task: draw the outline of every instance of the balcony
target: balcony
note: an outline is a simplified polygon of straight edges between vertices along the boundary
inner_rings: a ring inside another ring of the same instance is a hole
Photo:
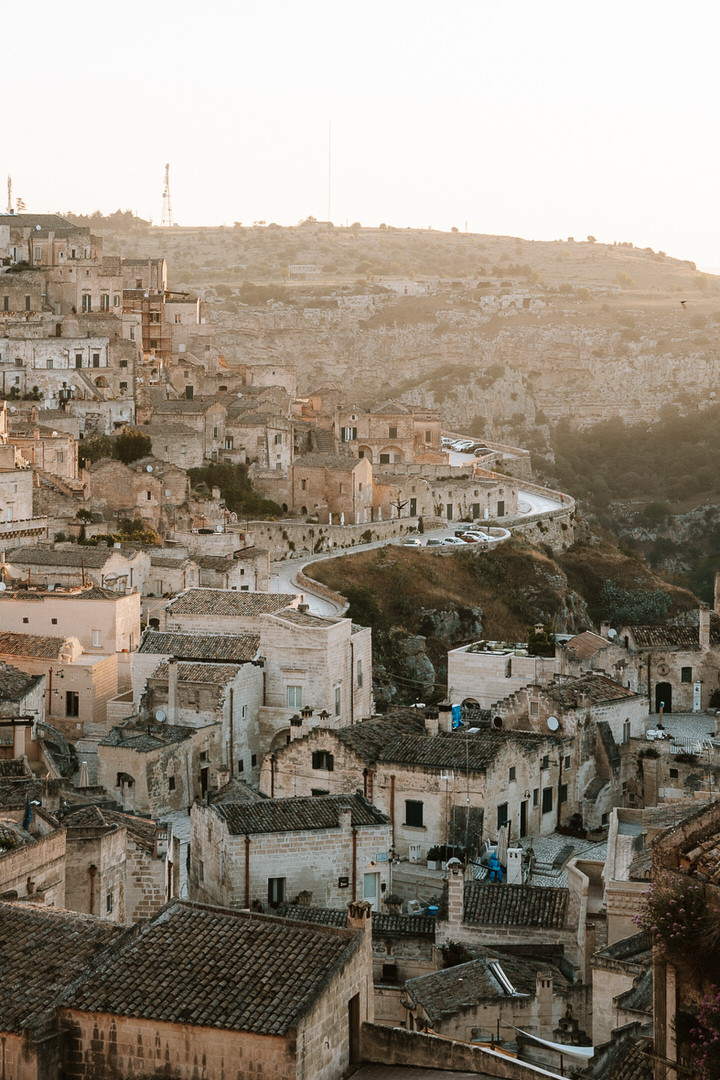
[[[37,536],[47,532],[47,517],[34,517],[27,519],[20,519],[13,521],[0,521],[0,541],[13,538]]]

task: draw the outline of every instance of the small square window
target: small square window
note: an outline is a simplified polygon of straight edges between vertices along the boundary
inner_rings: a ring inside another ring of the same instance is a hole
[[[509,774],[508,776],[509,782],[514,782],[516,779],[516,768],[517,767],[513,766],[509,768]]]
[[[549,768],[549,755],[543,755],[541,763],[541,768],[545,770]]]
[[[57,625],[57,618],[51,618],[51,624],[53,625]]]
[[[251,757],[251,767],[254,767],[253,768],[257,766],[257,754],[252,754]]]
[[[679,772],[677,768],[671,768],[669,771],[670,778],[676,779],[679,775]]]
[[[692,667],[681,667],[681,683],[692,683]]]
[[[23,624],[28,624],[29,620],[29,618],[24,616],[22,620]]]

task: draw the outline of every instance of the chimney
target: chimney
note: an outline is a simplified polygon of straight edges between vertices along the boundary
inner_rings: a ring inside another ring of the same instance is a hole
[[[25,721],[16,721],[13,725],[13,757],[18,759],[26,757],[26,741],[27,729]]]
[[[291,742],[303,738],[302,720],[299,714],[295,714],[290,719],[290,734]]]
[[[338,817],[339,817],[339,826],[342,832],[349,834],[352,832],[352,811],[350,807],[340,809]]]
[[[701,603],[699,610],[699,645],[702,650],[708,650],[710,646],[710,610],[707,604]]]
[[[305,613],[309,613],[309,605],[306,603],[298,603],[297,608],[298,612]]]
[[[364,994],[361,990],[360,1001],[360,1021],[372,1022],[374,1018],[373,956],[372,943],[372,905],[366,901],[350,901],[347,906],[347,928],[351,930],[362,931],[363,937],[362,950],[364,954]]]
[[[168,693],[167,724],[172,725],[176,724],[177,714],[178,674],[178,660],[174,657],[168,658]]]
[[[464,890],[464,877],[462,865],[458,859],[450,859],[447,866],[448,876],[448,921],[447,936],[448,940],[453,940],[453,931],[459,931],[463,920]]]
[[[522,871],[522,863],[523,849],[519,847],[517,848],[508,848],[506,854],[507,862],[506,867],[507,879],[507,884],[523,884]]]
[[[438,705],[438,732],[448,732],[452,731],[452,707],[450,703],[443,702]]]
[[[437,709],[432,708],[426,710],[424,715],[426,731],[429,736],[434,736],[438,734],[439,726],[439,715]]]
[[[224,785],[228,783],[230,775],[230,771],[228,767],[224,766],[217,766],[215,781],[217,790],[220,790]]]
[[[608,622],[602,622],[600,625],[600,636],[607,640],[609,639],[609,632],[611,628],[611,624]]]

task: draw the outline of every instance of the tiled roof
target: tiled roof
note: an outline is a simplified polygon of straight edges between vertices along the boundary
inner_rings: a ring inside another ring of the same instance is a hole
[[[246,633],[234,635],[222,634],[198,634],[174,632],[164,632],[148,629],[143,634],[138,653],[152,653],[169,654],[181,660],[203,660],[219,662],[242,663],[254,660],[257,656],[260,643],[259,635]]]
[[[255,803],[264,801],[267,797],[254,789],[245,781],[233,778],[212,793],[212,804],[216,806],[225,803]]]
[[[75,1010],[135,1017],[162,1022],[283,1036],[311,1006],[338,969],[349,960],[362,943],[359,933],[327,927],[313,927],[258,914],[173,901],[131,938],[108,950],[102,962],[64,1003]]]
[[[418,710],[403,710],[388,714],[380,719],[366,720],[354,725],[333,731],[333,735],[346,746],[353,750],[362,759],[367,762],[373,762],[378,759],[382,750],[393,738],[405,734],[418,734],[425,730],[424,718]]]
[[[493,1001],[507,998],[507,993],[490,967],[491,961],[497,961],[510,982],[519,994],[535,996],[538,972],[547,972],[553,978],[553,992],[558,993],[568,989],[569,983],[558,967],[542,958],[524,956],[520,957],[496,948],[482,950],[482,956],[473,961],[430,973],[407,981],[405,985],[411,999],[422,1006],[430,1021],[436,1025],[448,1017],[467,1010],[474,1010],[479,1001]]]
[[[656,648],[699,649],[699,625],[689,626],[649,626],[639,625],[627,627],[630,632],[638,648]],[[720,618],[716,613],[710,612],[710,644],[716,646],[720,644]]]
[[[0,222],[4,225],[35,228],[40,224],[41,230],[48,230],[83,233],[88,234],[90,230],[86,227],[77,226],[61,216],[53,214],[41,214],[9,213],[1,212],[0,217]]]
[[[565,647],[566,651],[572,658],[577,660],[588,659],[594,656],[598,652],[610,645],[608,640],[590,631],[585,631],[577,635],[567,642]]]
[[[652,1044],[650,1038],[638,1038],[643,1029],[642,1024],[636,1022],[616,1031],[611,1041],[597,1048],[591,1065],[581,1074],[589,1080],[652,1080],[655,1074],[652,1056]]]
[[[122,725],[111,729],[105,738],[100,742],[99,746],[121,746],[139,753],[147,753],[190,738],[197,729],[178,725],[160,724],[140,721],[136,722],[129,721]]]
[[[140,847],[149,854],[154,854],[155,850],[156,825],[154,821],[110,810],[105,807],[91,806],[84,807],[65,816],[61,823],[69,829],[101,828],[109,831],[118,827],[125,827],[129,835],[136,843]]]
[[[163,401],[154,405],[154,415],[160,414],[162,415],[175,413],[184,414],[200,414],[204,413],[212,406],[218,404],[213,400],[204,401],[201,399],[183,399]]]
[[[359,463],[360,459],[347,455],[324,454],[318,453],[307,454],[295,459],[294,465],[296,470],[306,468],[322,468],[339,471],[351,472]]]
[[[372,937],[388,938],[407,937],[426,937],[434,940],[437,922],[433,917],[414,915],[395,915],[372,911]],[[302,905],[284,904],[280,910],[283,917],[304,922],[310,922],[341,927],[347,925],[346,911],[338,909],[311,907]]]
[[[84,565],[89,568],[100,569],[114,556],[119,554],[128,559],[132,559],[137,553],[135,549],[125,549],[121,552],[105,547],[75,547],[51,549],[34,547],[17,548],[8,553],[6,561],[14,565],[61,566],[80,567]]]
[[[70,983],[84,973],[106,947],[125,933],[125,929],[107,921],[90,916],[71,913],[52,908],[0,903],[0,1031],[19,1032],[40,1023],[53,1012],[60,997]]]
[[[89,587],[78,588],[66,591],[62,590],[49,591],[44,589],[40,590],[18,589],[0,592],[0,602],[19,601],[33,601],[40,602],[49,598],[56,600],[107,600],[120,601],[129,595],[137,595],[116,592],[94,585]]]
[[[652,961],[652,939],[649,931],[642,931],[611,944],[598,951],[599,956],[632,964],[643,966]]]
[[[560,929],[564,927],[568,908],[568,890],[563,888],[478,882],[466,882],[464,894],[464,922],[492,926],[510,926],[543,927],[549,929]]]
[[[169,615],[194,615],[203,614],[247,617],[262,614],[276,613],[291,604],[296,598],[296,594],[248,592],[202,588],[191,588],[181,594],[170,603],[167,610]]]
[[[544,734],[514,730],[500,730],[489,733],[482,731],[474,735],[440,734],[436,736],[420,735],[404,735],[391,740],[380,753],[379,759],[387,763],[413,765],[431,769],[457,768],[462,769],[468,768],[472,771],[483,771],[492,764],[500,752],[510,744],[518,750],[533,752],[554,738]]]
[[[544,693],[562,709],[570,709],[584,706],[589,704],[623,700],[638,697],[636,693],[622,686],[606,676],[595,673],[587,673],[575,678],[565,678],[543,686]]]
[[[615,1000],[617,1007],[624,1012],[631,1011],[645,1013],[649,1018],[652,1014],[653,1000],[653,979],[652,966],[650,962],[645,972],[636,980],[631,988],[618,996]]]
[[[46,636],[8,632],[0,632],[0,654],[57,660],[67,640],[61,637]]]
[[[40,683],[43,676],[28,674],[7,663],[0,661],[0,704],[4,702],[19,702],[36,686]]]
[[[315,797],[294,797],[282,799],[271,799],[255,803],[224,803],[216,806],[217,813],[227,822],[229,834],[238,835],[330,829],[340,827],[340,813],[350,809],[352,827],[374,826],[389,824],[389,819],[361,795],[328,795]]]
[[[285,608],[280,612],[276,613],[276,617],[296,625],[314,628],[319,628],[328,627],[336,624],[340,619],[322,617],[308,612],[299,611],[293,608]]]
[[[206,662],[180,662],[177,666],[177,675],[180,683],[192,683],[211,684],[222,686],[233,680],[241,669],[241,665],[231,664],[218,664]],[[162,661],[152,673],[151,678],[167,682],[169,673],[167,661]]]

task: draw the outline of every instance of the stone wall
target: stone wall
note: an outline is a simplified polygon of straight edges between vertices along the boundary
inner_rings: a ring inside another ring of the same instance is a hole
[[[379,541],[387,542],[393,539],[401,540],[406,535],[417,531],[417,518],[404,517],[387,521],[377,521],[372,523],[323,525],[287,520],[275,522],[263,521],[248,522],[248,528],[259,546],[269,549],[271,561],[275,561],[354,547],[360,544]]]
[[[20,900],[32,895],[51,906],[65,907],[66,859],[66,836],[64,828],[53,832],[21,848],[7,852],[0,859],[0,894],[15,893]]]
[[[67,870],[66,905],[71,910],[97,916],[121,923],[126,922],[125,903],[125,864],[127,835],[124,826],[111,832],[104,828],[82,828],[70,826],[68,830],[66,866]]]
[[[155,857],[128,838],[126,854],[125,887],[126,921],[132,923],[149,918],[161,908],[168,898],[168,860],[172,859],[170,850],[166,859]],[[179,856],[179,844],[177,852],[172,855],[173,871],[177,867]]]

